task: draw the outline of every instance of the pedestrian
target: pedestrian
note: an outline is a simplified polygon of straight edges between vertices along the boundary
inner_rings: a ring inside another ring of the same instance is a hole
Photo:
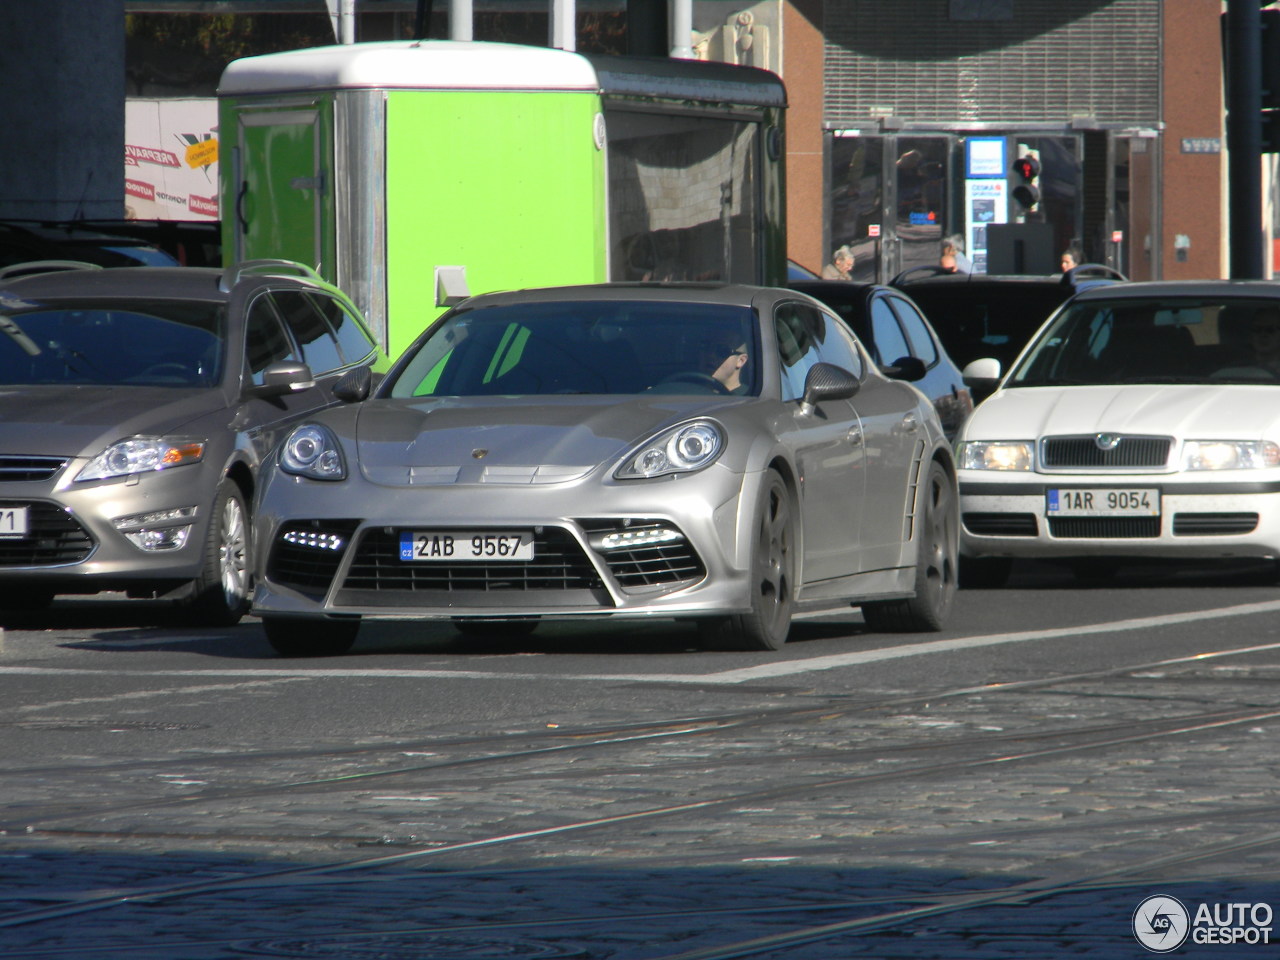
[[[1083,262],[1083,255],[1079,247],[1073,244],[1067,247],[1063,252],[1061,256],[1060,264],[1062,272],[1065,273],[1078,266]]]
[[[851,248],[847,245],[842,245],[833,252],[831,262],[824,266],[821,275],[823,279],[852,280],[851,274],[856,258]]]
[[[964,253],[963,238],[956,233],[943,238],[941,248],[940,265],[949,272],[956,273],[972,273],[973,266],[970,258]]]

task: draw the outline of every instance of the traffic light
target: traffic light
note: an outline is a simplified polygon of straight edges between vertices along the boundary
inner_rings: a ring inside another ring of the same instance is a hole
[[[1023,211],[1032,211],[1040,201],[1040,192],[1038,186],[1038,178],[1041,170],[1038,158],[1030,152],[1024,154],[1012,164],[1013,182],[1010,195]]]
[[[1272,8],[1261,10],[1261,152],[1280,152],[1280,9]]]

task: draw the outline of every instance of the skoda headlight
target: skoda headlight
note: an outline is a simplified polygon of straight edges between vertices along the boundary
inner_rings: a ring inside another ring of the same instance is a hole
[[[284,472],[319,480],[343,480],[346,476],[346,467],[337,439],[328,428],[315,424],[306,424],[295,429],[283,443],[279,459],[279,466]]]
[[[1186,441],[1183,452],[1183,468],[1189,471],[1214,470],[1263,469],[1280,466],[1280,446],[1270,441],[1202,441]]]
[[[77,481],[99,480],[167,469],[172,467],[199,462],[203,457],[205,443],[197,441],[180,441],[159,437],[133,437],[113,444],[88,462],[76,477]]]
[[[959,465],[960,469],[1012,471],[1031,471],[1034,467],[1034,456],[1033,443],[1026,441],[971,441],[960,444]]]
[[[616,479],[644,479],[699,470],[714,462],[725,448],[722,428],[710,420],[697,420],[668,430],[651,439],[630,453],[614,473]]]

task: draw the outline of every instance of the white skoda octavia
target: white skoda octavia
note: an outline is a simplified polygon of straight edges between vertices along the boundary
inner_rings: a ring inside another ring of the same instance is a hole
[[[1193,281],[1116,284],[1083,292],[1064,305],[1033,338],[994,393],[978,407],[956,439],[962,519],[961,583],[991,586],[1004,582],[1014,558],[1072,559],[1083,573],[1108,569],[1132,558],[1280,557],[1280,285],[1258,281]],[[966,367],[966,377],[976,388],[1000,375],[996,362],[979,360]]]

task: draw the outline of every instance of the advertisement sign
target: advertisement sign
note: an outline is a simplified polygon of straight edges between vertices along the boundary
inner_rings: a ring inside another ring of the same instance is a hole
[[[213,98],[185,99],[135,99],[126,100],[125,173],[126,219],[216,221],[218,217],[218,168],[217,101]]]
[[[1008,182],[1003,179],[967,179],[965,183],[965,210],[967,251],[973,263],[973,273],[987,273],[988,251],[987,229],[990,224],[1002,224],[1008,222]]]

